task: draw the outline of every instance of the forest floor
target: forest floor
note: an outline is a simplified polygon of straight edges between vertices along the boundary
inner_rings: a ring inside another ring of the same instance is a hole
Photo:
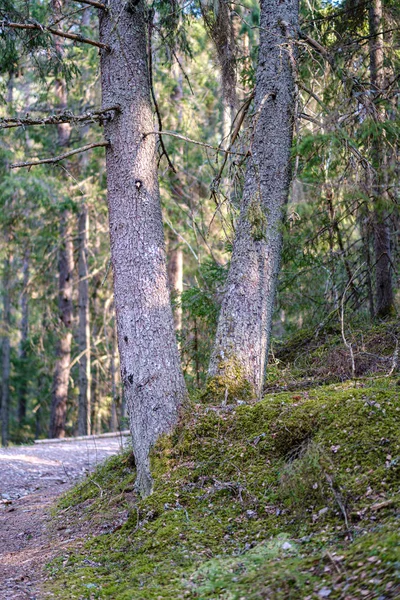
[[[0,450],[0,596],[2,600],[23,600],[39,598],[36,589],[43,575],[42,567],[69,543],[73,537],[73,532],[54,521],[53,526],[54,531],[49,532],[48,525],[51,509],[57,497],[63,493],[95,468],[99,462],[121,450],[121,436],[117,436],[110,438],[104,438],[14,447]]]
[[[162,438],[151,453],[154,493],[146,499],[138,498],[134,484],[136,476],[131,448],[117,455],[118,440],[107,459],[85,478],[81,477],[106,455],[105,447],[97,441],[88,462],[86,444],[75,452],[72,445],[32,447],[24,461],[19,462],[26,449],[16,448],[0,453],[0,482],[4,482],[3,458],[6,453],[9,493],[12,503],[1,509],[0,537],[0,599],[121,600],[357,600],[398,600],[400,596],[400,370],[398,358],[399,320],[369,329],[349,332],[356,367],[354,371],[339,331],[333,330],[316,335],[303,332],[279,347],[269,368],[265,397],[259,402],[212,396],[205,390],[196,391],[173,433]],[[1,555],[6,544],[7,554]]]
[[[274,349],[275,360],[270,362],[265,396],[260,402],[210,394],[208,389],[195,392],[175,431],[158,442],[151,455],[155,492],[144,500],[135,494],[135,466],[129,451],[106,460],[93,474],[59,498],[53,519],[71,532],[72,541],[61,548],[47,567],[42,590],[53,599],[68,600],[317,600],[398,600],[400,596],[400,388],[398,352],[400,322],[396,320],[367,329],[352,329],[345,335],[352,345],[355,369],[337,326],[318,333],[302,332]]]

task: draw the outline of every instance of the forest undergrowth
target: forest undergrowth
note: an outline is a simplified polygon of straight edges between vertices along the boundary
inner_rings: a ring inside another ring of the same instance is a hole
[[[53,526],[69,528],[73,538],[63,552],[47,568],[46,590],[53,598],[70,598],[130,600],[196,598],[205,600],[302,599],[386,600],[400,598],[399,508],[400,504],[400,382],[397,362],[399,323],[393,321],[350,337],[357,370],[353,373],[348,348],[344,348],[339,328],[313,335],[303,332],[275,350],[264,399],[257,403],[226,397],[221,403],[197,393],[172,435],[163,438],[153,451],[154,494],[141,501],[134,490],[135,471],[130,452],[114,457],[61,498]]]

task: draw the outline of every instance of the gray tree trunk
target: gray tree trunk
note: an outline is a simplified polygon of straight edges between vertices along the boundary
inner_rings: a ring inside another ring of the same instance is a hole
[[[59,262],[58,266],[59,276],[59,303],[60,329],[56,352],[56,362],[53,380],[50,422],[50,430],[49,434],[51,438],[65,437],[65,428],[69,381],[72,332],[72,322],[73,310],[72,301],[74,264],[73,259],[73,247],[70,215],[69,211],[63,211],[60,228],[61,246],[59,252]]]
[[[384,317],[394,313],[394,300],[391,267],[390,225],[388,211],[388,195],[386,190],[387,176],[387,169],[385,151],[381,134],[372,140],[372,162],[376,172],[371,171],[371,191],[374,205],[373,212],[376,285],[376,316]],[[370,78],[373,95],[380,95],[385,85],[383,24],[382,0],[372,0],[369,7],[370,59]],[[377,123],[384,121],[385,117],[385,109],[379,107],[379,96],[377,104],[373,104],[373,116]]]
[[[89,269],[88,262],[89,240],[89,209],[85,196],[81,203],[78,219],[78,275],[79,279],[78,288],[78,342],[79,356],[78,367],[79,371],[78,380],[79,393],[78,400],[78,435],[89,435],[91,431],[91,340],[89,294]],[[83,173],[88,163],[87,152],[80,155],[80,168]],[[90,11],[86,10],[82,15],[82,27],[88,26],[90,22]],[[89,126],[81,127],[80,136],[83,141],[87,137]],[[83,86],[88,85],[88,70],[84,69],[82,75]]]
[[[91,431],[91,417],[90,396],[91,388],[90,381],[91,377],[90,340],[89,286],[88,252],[89,236],[89,213],[87,203],[83,200],[78,220],[78,236],[79,242],[78,253],[78,272],[79,276],[78,293],[79,301],[78,299],[79,321],[78,327],[79,365],[79,389],[78,412],[78,435],[89,435]]]
[[[64,437],[70,372],[70,360],[72,336],[72,298],[73,286],[72,282],[73,274],[73,247],[71,225],[71,214],[69,210],[65,210],[62,215],[60,225],[60,236],[61,242],[59,252],[58,270],[59,274],[59,298],[60,334],[56,350],[56,361],[53,379],[50,415],[50,428],[49,435],[53,438]],[[65,110],[67,106],[67,89],[64,79],[55,79],[55,93],[59,110]],[[63,148],[68,145],[72,127],[67,123],[57,125],[58,145]],[[63,0],[52,0],[52,10],[55,18],[61,19],[63,8]],[[63,47],[61,38],[56,37],[55,42],[56,51],[62,59]]]
[[[115,324],[113,320],[112,325],[111,348],[110,364],[111,386],[111,393],[112,399],[110,421],[110,431],[118,431],[118,415],[117,408],[118,402],[117,383],[116,360],[116,339]]]
[[[9,436],[9,413],[10,391],[10,372],[11,368],[10,355],[10,325],[11,313],[10,290],[10,258],[7,253],[3,263],[2,292],[3,298],[2,333],[2,375],[1,398],[1,437],[3,446],[8,446]],[[6,232],[6,250],[11,237]]]
[[[180,332],[182,328],[182,316],[181,297],[183,290],[183,251],[179,241],[178,237],[171,233],[169,238],[168,249],[168,277],[171,293],[177,302],[174,311],[174,315],[175,331]]]
[[[215,343],[209,367],[209,376],[229,388],[238,390],[238,386],[256,396],[261,394],[270,335],[277,278],[280,265],[284,211],[288,197],[290,181],[290,157],[292,141],[295,98],[294,50],[291,41],[298,27],[298,0],[282,2],[275,0],[261,0],[260,42],[255,94],[255,111],[251,152],[246,171],[244,191],[239,219],[237,225],[231,262],[219,319]]]
[[[90,303],[92,310],[91,335],[93,342],[93,350],[94,354],[92,363],[91,388],[90,396],[91,398],[91,410],[92,432],[96,434],[101,433],[100,400],[100,374],[99,361],[100,359],[97,347],[98,336],[100,335],[101,327],[99,326],[100,312],[100,300],[99,296],[103,276],[99,272],[94,274],[91,281],[91,287],[92,291]],[[94,221],[93,250],[95,257],[96,265],[101,251],[100,244],[100,237],[96,219]]]
[[[20,307],[21,311],[20,333],[19,358],[23,372],[25,371],[27,355],[27,346],[29,326],[29,315],[28,292],[29,270],[29,250],[27,247],[24,252],[22,269],[23,273],[23,287],[21,295]],[[27,380],[24,372],[18,387],[18,417],[20,426],[23,423],[26,417],[27,401]]]
[[[145,16],[146,7],[143,0],[122,4],[117,0],[109,0],[107,11],[100,14],[100,39],[111,47],[111,52],[101,52],[101,74],[104,105],[119,104],[121,109],[105,126],[105,135],[110,144],[106,153],[110,239],[114,281],[114,297],[122,381],[128,411],[137,471],[137,486],[142,496],[151,493],[152,483],[149,465],[149,451],[160,435],[169,430],[177,421],[179,407],[185,397],[186,389],[180,366],[170,301],[157,171],[156,139],[154,135],[143,136],[154,129],[150,97]]]

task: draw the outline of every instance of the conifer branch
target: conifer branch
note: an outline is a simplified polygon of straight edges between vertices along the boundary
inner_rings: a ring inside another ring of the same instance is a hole
[[[84,152],[93,148],[100,147],[106,147],[110,145],[108,141],[103,141],[105,142],[94,143],[78,148],[58,156],[29,162],[17,163],[10,166],[11,169],[25,167],[30,167],[39,165],[44,164],[55,164],[67,158],[76,154]]]
[[[6,27],[14,29],[31,30],[37,30],[43,32],[48,32],[54,35],[69,39],[94,46],[109,51],[110,47],[108,45],[93,40],[85,37],[79,34],[68,33],[61,30],[50,27],[37,23],[21,23],[9,22],[4,20],[0,22],[0,27]]]
[[[62,113],[50,115],[51,116],[39,119],[32,119],[28,117],[22,118],[0,118],[0,129],[5,129],[23,126],[42,125],[58,125],[62,123],[96,122],[102,122],[108,117],[105,116],[108,112],[115,111],[119,111],[120,109],[119,105],[108,107],[94,111],[88,111],[87,113],[79,115],[74,115],[69,110]]]

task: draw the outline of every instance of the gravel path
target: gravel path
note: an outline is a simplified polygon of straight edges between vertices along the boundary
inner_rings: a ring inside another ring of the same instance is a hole
[[[68,540],[61,535],[57,540],[49,540],[46,530],[46,524],[50,509],[57,497],[106,458],[118,452],[127,439],[118,436],[110,438],[102,438],[77,441],[0,449],[0,600],[38,600],[42,598],[38,589],[43,567]]]

